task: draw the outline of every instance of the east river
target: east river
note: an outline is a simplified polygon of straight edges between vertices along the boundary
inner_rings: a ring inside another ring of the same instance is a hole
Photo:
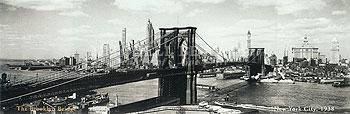
[[[249,84],[234,91],[227,92],[231,95],[235,96],[233,101],[239,104],[250,104],[258,106],[273,107],[281,107],[285,108],[289,112],[308,112],[322,113],[320,112],[329,113],[336,112],[340,110],[343,112],[348,112],[350,108],[350,87],[337,88],[332,86],[329,84],[322,84],[302,82],[298,82],[294,84],[284,84],[262,83],[257,83]]]

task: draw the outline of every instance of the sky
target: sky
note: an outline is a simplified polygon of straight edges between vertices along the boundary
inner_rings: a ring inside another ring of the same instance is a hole
[[[92,52],[93,55],[102,53],[103,44],[109,44],[112,50],[118,50],[118,42],[122,37],[122,29],[127,28],[127,39],[140,40],[146,38],[147,22],[150,19],[156,31],[161,27],[190,26],[198,27],[197,33],[201,35],[211,46],[220,48],[220,50],[232,50],[240,42],[242,46],[246,45],[247,35],[247,31],[250,30],[252,34],[252,47],[263,47],[268,54],[275,53],[278,58],[282,57],[285,49],[289,50],[289,55],[291,55],[291,48],[301,46],[304,37],[307,36],[311,45],[320,48],[320,53],[329,57],[332,38],[336,38],[340,44],[340,52],[343,58],[350,58],[350,53],[346,52],[350,49],[350,5],[350,1],[346,0],[0,0],[0,59],[45,59],[60,58],[64,56],[70,56],[77,52],[84,56],[88,52]]]

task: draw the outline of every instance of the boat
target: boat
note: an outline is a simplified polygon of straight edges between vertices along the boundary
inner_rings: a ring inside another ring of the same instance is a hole
[[[335,82],[341,82],[345,80],[343,79],[321,79],[320,82],[322,84],[333,84]]]
[[[350,83],[347,83],[343,81],[338,81],[340,82],[335,82],[331,85],[334,87],[343,87],[350,86]]]
[[[215,72],[210,72],[206,73],[200,73],[198,77],[201,78],[205,78],[216,77],[217,73]]]
[[[284,83],[291,84],[295,84],[295,82],[293,80],[289,79],[285,79],[277,80],[273,78],[268,78],[270,79],[262,79],[258,82],[265,83]]]
[[[319,80],[317,79],[308,79],[307,82],[312,83],[319,83]]]
[[[82,103],[85,104],[90,107],[90,106],[94,106],[102,104],[107,103],[109,102],[109,98],[108,93],[97,93],[99,94],[89,95],[88,95],[82,98]]]
[[[295,81],[294,81],[290,79],[282,79],[284,80],[279,80],[278,83],[282,83],[295,84]]]
[[[56,106],[63,106],[67,105],[67,101],[66,100],[68,99],[56,96],[55,97],[51,97],[46,99],[47,98],[44,98],[44,102],[46,102],[51,105]]]
[[[228,108],[235,107],[238,105],[235,103],[229,103],[225,102],[215,101],[214,104],[220,106],[224,108]]]
[[[215,70],[211,69],[210,70],[206,70],[198,74],[200,75],[197,77],[201,78],[205,78],[216,77],[217,73]]]
[[[268,78],[270,79],[262,79],[258,82],[265,83],[278,83],[279,81],[273,78]]]
[[[110,109],[106,106],[92,106],[94,107],[90,107],[88,108],[89,112],[89,113],[104,114],[110,114]]]
[[[244,80],[251,83],[254,82],[258,82],[258,81],[262,75],[263,74],[259,73],[255,76],[245,77]]]
[[[245,73],[243,72],[232,72],[228,73],[224,72],[225,73],[221,73],[217,74],[217,79],[223,79],[221,80],[230,79],[236,79],[241,77],[245,75]]]
[[[246,73],[242,70],[231,68],[225,68],[222,73],[217,73],[216,76],[217,79],[225,80],[226,79],[236,79],[241,77],[245,75]]]

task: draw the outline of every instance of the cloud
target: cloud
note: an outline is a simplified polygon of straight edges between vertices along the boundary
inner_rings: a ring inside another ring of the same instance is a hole
[[[59,30],[58,33],[62,34],[63,35],[71,35],[82,34],[91,33],[92,31],[91,29],[92,27],[88,25],[83,25],[73,28],[68,28]]]
[[[0,27],[8,27],[10,25],[5,24],[1,24],[0,22]]]
[[[341,34],[346,32],[344,31],[343,27],[335,25],[336,24],[331,24],[333,25],[330,25],[324,28],[320,28],[316,29],[316,33],[327,34]]]
[[[350,24],[349,24],[343,28],[345,29],[343,30],[350,31]],[[349,34],[350,34],[350,33],[349,32]]]
[[[222,3],[226,0],[184,0],[185,2],[192,3],[194,2],[199,3],[208,3],[215,4]]]
[[[326,6],[326,4],[324,1],[320,0],[286,0],[288,1],[280,0],[238,0],[238,3],[242,5],[246,8],[255,7],[263,7],[270,6],[274,7],[277,12],[277,14],[281,15],[288,14],[295,14],[302,11],[307,10],[319,10]]]
[[[193,17],[202,12],[201,10],[197,9],[191,11],[185,16],[188,17]]]
[[[232,25],[225,26],[219,27],[215,29],[209,29],[208,32],[210,31],[211,35],[213,35],[209,37],[233,38],[245,38],[248,31],[249,30],[251,31],[253,36],[261,36],[272,33],[274,31],[269,27],[272,26],[276,23],[275,22],[268,20],[250,19],[244,19],[237,22]]]
[[[117,25],[121,25],[125,24],[125,23],[118,19],[113,19],[106,21],[111,24]]]
[[[286,26],[290,28],[299,29],[310,29],[321,28],[325,28],[329,26],[331,24],[331,20],[324,18],[313,18],[311,19],[305,18],[303,19],[297,19],[292,22],[293,23],[288,23]]]
[[[119,9],[137,11],[147,12],[162,13],[177,13],[182,11],[187,5],[187,3],[196,3],[213,4],[217,4],[225,2],[227,0],[115,0],[114,5],[116,5]]]
[[[2,0],[1,2],[5,4],[6,4],[19,7],[33,9],[41,11],[61,11],[68,10],[72,9],[79,8],[85,0]]]
[[[304,18],[302,19],[296,19],[288,23],[284,24],[278,24],[275,26],[270,26],[271,30],[275,32],[278,38],[301,38],[306,35],[314,35],[318,37],[316,38],[326,37],[326,36],[338,34],[338,35],[346,33],[346,26],[344,25],[338,25],[336,24],[332,21],[328,19],[324,18]]]
[[[79,10],[74,10],[76,11],[61,12],[58,14],[64,16],[81,17],[88,17],[89,15]]]
[[[115,5],[119,8],[125,10],[129,10],[146,12],[165,13],[175,13],[183,10],[183,4],[181,1],[171,0],[115,0],[114,6]]]
[[[18,32],[11,26],[7,24],[0,24],[0,39],[1,39],[0,41],[5,40],[10,40],[18,37]]]
[[[114,33],[106,32],[102,33],[98,33],[89,35],[89,37],[100,38],[104,38],[102,39],[109,38],[113,38],[114,39],[118,37],[118,34]]]
[[[267,20],[251,19],[246,19],[242,20],[239,20],[239,21],[235,23],[235,26],[239,27],[252,28],[261,28],[269,26],[273,24],[274,24],[274,22]]]
[[[342,10],[340,11],[334,11],[333,10],[332,15],[345,15],[346,14],[346,10]]]
[[[8,9],[6,10],[12,11],[16,11],[18,9],[15,7],[8,7]]]

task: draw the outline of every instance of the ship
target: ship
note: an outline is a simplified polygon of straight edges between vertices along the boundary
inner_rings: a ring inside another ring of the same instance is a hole
[[[219,73],[216,75],[217,79],[223,79],[221,80],[230,79],[236,79],[241,77],[245,75],[246,73],[244,71],[236,69],[226,69],[222,72],[224,73]]]
[[[217,73],[215,70],[211,69],[210,70],[206,70],[198,74],[199,76],[197,77],[201,78],[205,78],[216,77]]]

